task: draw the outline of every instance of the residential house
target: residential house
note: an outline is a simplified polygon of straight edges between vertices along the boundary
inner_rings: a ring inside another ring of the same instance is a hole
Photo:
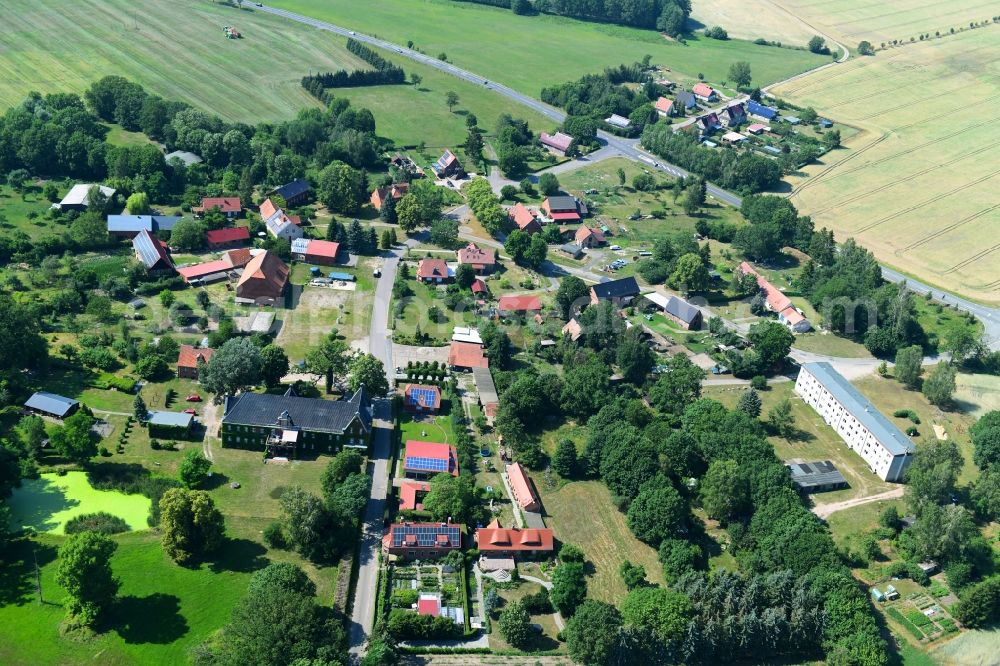
[[[534,213],[522,204],[518,202],[508,210],[508,216],[513,224],[520,230],[526,233],[531,234],[536,233],[541,231],[541,226]]]
[[[399,486],[399,510],[404,511],[423,510],[422,499],[430,490],[430,484],[426,482],[421,482],[409,480],[403,480]]]
[[[145,268],[151,276],[166,275],[174,272],[174,267],[164,243],[151,235],[145,228],[132,239],[133,250],[137,259]]]
[[[332,266],[337,264],[340,250],[340,244],[336,242],[314,239],[300,238],[292,241],[291,248],[292,259],[310,264]]]
[[[659,308],[667,317],[687,330],[695,330],[700,329],[703,319],[702,311],[695,306],[675,296],[667,296],[655,292],[644,295],[644,298]]]
[[[582,326],[576,318],[572,318],[562,327],[561,331],[563,335],[569,335],[572,342],[575,342],[583,335]]]
[[[441,408],[441,392],[439,388],[435,386],[412,384],[408,384],[404,389],[404,407],[407,411],[421,413],[435,413]]]
[[[680,107],[685,111],[691,111],[697,108],[697,101],[693,93],[685,91],[677,92],[676,99],[676,105]]]
[[[572,136],[561,132],[552,135],[542,132],[539,137],[540,143],[564,155],[568,151],[574,140]]]
[[[218,209],[227,219],[232,220],[237,218],[243,213],[243,207],[239,197],[206,197],[201,200],[201,205],[191,209],[195,214],[200,215]]]
[[[487,285],[482,279],[476,278],[473,282],[470,288],[473,294],[480,296],[485,296],[489,294],[489,290]]]
[[[774,108],[764,105],[752,100],[747,102],[746,109],[749,114],[754,117],[766,121],[773,121],[778,115],[778,110]]]
[[[701,82],[693,86],[692,92],[697,99],[702,102],[716,102],[718,99],[718,93],[712,87],[707,84]]]
[[[548,528],[503,528],[498,519],[494,519],[487,527],[477,529],[474,536],[477,549],[485,556],[491,557],[508,556],[516,558],[533,557],[539,556],[544,557],[554,554],[554,538],[553,531]]]
[[[458,251],[457,257],[459,265],[467,264],[471,266],[476,275],[488,275],[493,273],[496,268],[497,264],[495,251],[491,249],[484,249],[479,247],[474,243],[470,243],[466,246]]]
[[[450,345],[448,357],[448,364],[452,369],[461,370],[472,370],[476,368],[489,368],[489,363],[480,344],[453,341]]]
[[[724,111],[724,117],[727,127],[734,127],[739,125],[746,121],[747,117],[747,114],[745,106],[742,102],[734,102],[726,107]]]
[[[176,369],[177,377],[198,380],[198,366],[199,362],[207,363],[211,358],[215,350],[211,348],[197,348],[191,345],[184,344],[180,346]]]
[[[612,127],[620,129],[629,129],[631,125],[630,119],[618,114],[612,114],[611,116],[605,119],[605,122]]]
[[[171,231],[177,222],[181,220],[182,216],[146,215],[109,215],[107,219],[108,234],[113,237],[131,239],[144,230],[152,234],[162,231]]]
[[[448,522],[434,523],[419,523],[403,522],[390,525],[387,533],[383,539],[383,553],[403,559],[418,559],[423,560],[439,558],[453,551],[460,551],[462,525]]]
[[[377,188],[371,193],[370,200],[371,204],[376,211],[380,211],[388,197],[397,201],[407,194],[409,189],[409,183],[404,182],[402,183],[397,183],[384,187]]]
[[[672,116],[674,113],[674,101],[664,97],[657,98],[655,105],[655,109],[658,115],[663,118]]]
[[[24,407],[31,412],[39,415],[62,419],[73,414],[78,409],[80,404],[77,400],[44,391],[40,391],[35,393],[24,403]]]
[[[202,285],[236,277],[245,266],[252,260],[253,256],[248,248],[241,248],[225,252],[220,259],[208,262],[178,268],[177,271],[188,285]]]
[[[836,468],[830,460],[805,463],[786,463],[793,483],[799,491],[806,493],[824,492],[838,490],[847,488],[849,485],[841,473]]]
[[[273,253],[265,251],[255,255],[244,268],[236,287],[236,302],[262,305],[273,305],[279,302],[283,297],[289,276],[289,270],[286,264]]]
[[[288,216],[283,210],[279,208],[268,197],[260,206],[260,214],[269,233],[274,237],[290,241],[303,237],[304,233],[299,224],[298,216]]]
[[[116,193],[115,189],[101,185],[89,184],[78,184],[74,185],[61,201],[52,205],[52,208],[60,210],[65,212],[70,210],[83,211],[89,206],[89,197],[91,189],[95,187],[99,187],[101,192],[105,197],[110,198]]]
[[[604,300],[610,301],[620,307],[628,304],[636,297],[640,294],[640,289],[634,277],[629,276],[621,279],[599,283],[591,287],[591,304],[595,305]]]
[[[435,163],[431,165],[431,169],[439,179],[450,178],[462,178],[465,174],[463,167],[457,157],[449,150],[446,150],[443,154]]]
[[[698,117],[696,122],[703,135],[710,134],[721,127],[721,123],[716,112],[711,112]]]
[[[429,284],[439,284],[450,281],[454,274],[449,269],[445,260],[437,258],[424,258],[419,261],[416,276],[417,280]]]
[[[743,275],[755,275],[758,286],[765,294],[765,305],[767,309],[777,314],[779,322],[785,325],[794,333],[799,333],[811,330],[811,323],[793,305],[787,296],[762,276],[757,273],[748,262],[744,261],[737,268]]]
[[[152,437],[186,439],[190,436],[195,417],[190,413],[149,410],[145,423],[150,436]]]
[[[532,481],[523,466],[516,462],[506,466],[505,473],[515,500],[522,510],[532,512],[538,512],[541,508],[541,504]]]
[[[288,207],[293,207],[307,202],[312,189],[310,183],[305,179],[300,178],[279,187],[272,191],[269,195],[282,197]]]
[[[540,206],[542,210],[548,218],[557,223],[565,223],[579,222],[581,219],[581,212],[579,204],[575,197],[563,195],[547,197]]]
[[[282,395],[247,392],[225,397],[220,432],[223,446],[295,456],[300,450],[309,454],[337,452],[343,448],[367,449],[372,429],[372,410],[367,392],[362,385],[352,396],[335,401],[297,396],[291,388]]]
[[[248,227],[233,227],[207,231],[206,236],[207,244],[209,249],[215,251],[231,248],[235,248],[242,247],[248,244],[250,239]]]
[[[542,307],[540,297],[533,295],[502,295],[498,302],[498,310],[501,315],[524,314],[540,312]]]
[[[459,472],[456,448],[450,444],[415,440],[407,440],[405,444],[404,461],[404,475],[408,478],[420,480],[429,478],[440,473],[446,473],[458,477]]]
[[[759,123],[751,123],[747,128],[747,132],[751,134],[758,135],[771,131],[771,128],[767,125]]]
[[[883,481],[902,482],[913,457],[915,448],[906,435],[890,421],[855,387],[826,362],[815,362],[802,365],[795,384],[795,392],[824,419],[853,451],[859,454],[868,464],[871,470]]]
[[[575,244],[583,248],[593,248],[602,246],[607,243],[606,239],[602,230],[586,226],[581,226],[575,233],[574,238]]]

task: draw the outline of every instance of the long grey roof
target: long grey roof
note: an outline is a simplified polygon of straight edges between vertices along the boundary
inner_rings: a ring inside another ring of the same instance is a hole
[[[311,186],[308,180],[300,178],[285,184],[275,189],[272,193],[287,199],[300,195],[311,190]]]
[[[499,400],[493,378],[489,368],[473,368],[472,371],[475,384],[482,404],[497,403]]]
[[[148,424],[168,427],[181,427],[186,428],[190,426],[193,420],[193,415],[181,412],[157,411],[149,411],[147,421]]]
[[[25,406],[29,408],[62,417],[71,409],[78,404],[77,400],[55,394],[40,391],[35,393],[26,401]]]
[[[786,463],[794,483],[802,487],[812,487],[833,484],[843,484],[847,483],[841,472],[829,461],[819,461],[807,463]]]
[[[675,296],[671,296],[668,300],[665,309],[666,312],[678,318],[687,324],[689,324],[696,319],[700,312],[698,308],[683,300]]]
[[[109,215],[107,219],[109,233],[119,231],[123,232],[140,231],[144,229],[152,233],[159,231],[170,231],[182,217],[178,216],[154,215]]]
[[[906,435],[883,415],[856,387],[851,384],[827,362],[805,363],[802,367],[815,377],[861,424],[873,434],[892,455],[902,455],[915,452],[915,448]]]
[[[264,427],[273,427],[283,412],[287,412],[293,425],[305,430],[342,434],[356,417],[360,419],[365,429],[370,431],[372,418],[370,401],[364,386],[348,399],[333,401],[295,396],[290,390],[284,395],[246,393],[226,398],[223,423]]]
[[[631,276],[623,278],[593,285],[592,289],[598,298],[620,298],[630,296],[637,296],[640,292],[639,287],[634,277]]]

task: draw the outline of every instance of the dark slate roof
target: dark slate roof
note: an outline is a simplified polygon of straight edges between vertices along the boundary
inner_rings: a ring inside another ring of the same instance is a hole
[[[665,311],[670,314],[676,317],[687,324],[689,324],[695,320],[700,313],[699,309],[687,302],[675,296],[671,296],[666,304]]]
[[[793,481],[799,488],[807,488],[835,484],[847,485],[846,480],[843,476],[830,461],[820,461],[807,463],[791,463],[786,465],[790,472]]]
[[[696,99],[693,93],[686,91],[678,92],[676,98],[677,103],[689,108],[696,106]]]
[[[149,232],[144,229],[132,239],[132,243],[137,255],[147,269],[151,269],[161,262],[165,262],[168,266],[172,265],[164,247],[158,240],[151,236]]]
[[[78,404],[77,400],[46,392],[36,392],[26,401],[25,406],[32,409],[54,415],[60,417],[64,416],[68,411]]]
[[[300,178],[276,188],[271,194],[281,196],[287,200],[298,196],[311,190],[311,186],[308,180]]]
[[[178,216],[154,215],[109,215],[107,219],[109,232],[137,232],[144,229],[153,233],[160,231],[170,231],[182,217]]]
[[[290,390],[284,395],[248,393],[226,397],[223,423],[264,427],[273,427],[283,412],[287,412],[293,425],[304,430],[342,434],[356,417],[360,417],[362,424],[368,432],[371,428],[372,417],[370,400],[363,385],[351,398],[336,401],[299,397]]]
[[[571,210],[578,210],[578,201],[572,196],[561,195],[548,197],[549,207],[550,209],[556,211]]]
[[[769,120],[772,119],[778,115],[777,109],[766,106],[752,100],[747,102],[747,110],[750,114],[765,118]]]
[[[641,292],[635,278],[631,276],[594,285],[592,288],[598,299],[606,299],[621,298],[631,296],[636,296]]]

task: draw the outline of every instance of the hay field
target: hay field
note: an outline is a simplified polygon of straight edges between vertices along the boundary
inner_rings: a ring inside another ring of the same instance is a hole
[[[950,37],[890,50],[809,75],[773,89],[774,94],[863,130],[842,148],[825,156],[822,163],[805,169],[805,178],[792,179],[794,203],[820,226],[832,227],[840,239],[855,237],[889,265],[935,285],[987,303],[1000,303],[1000,202],[995,194],[1000,186],[1000,162],[996,157],[1000,141],[1000,123],[995,122],[994,105],[1000,98],[1000,26],[993,26]]]
[[[29,91],[50,92],[82,92],[94,81],[108,74],[122,75],[167,98],[179,99],[233,121],[256,122],[291,118],[299,109],[319,104],[298,85],[302,76],[312,71],[366,66],[346,50],[343,39],[300,25],[199,0],[171,0],[167,3],[148,0],[83,0],[75,3],[56,0],[0,0],[0,14],[4,19],[4,35],[0,43],[0,109],[19,103]],[[227,40],[221,28],[228,24],[236,26],[245,37],[239,40]]]
[[[947,34],[951,28],[958,30],[971,22],[987,21],[1000,13],[1000,0],[972,0],[968,3],[940,0],[936,1],[920,0],[761,0],[760,12],[767,14],[766,5],[777,5],[810,25],[821,33],[840,40],[852,50],[860,40],[867,40],[876,45],[893,40],[909,41],[910,37],[918,38],[921,33],[933,35],[937,32]],[[712,0],[724,6],[736,0]],[[756,16],[757,3],[751,9]]]
[[[804,21],[779,3],[772,0],[760,0],[751,4],[743,0],[692,0],[692,11],[691,18],[707,27],[720,25],[726,29],[731,38],[746,39],[750,40],[762,38],[788,45],[804,46],[816,32]]]

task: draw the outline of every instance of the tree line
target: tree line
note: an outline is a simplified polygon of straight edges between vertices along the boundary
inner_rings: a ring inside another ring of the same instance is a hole
[[[510,9],[517,15],[526,15],[537,13],[547,13],[598,22],[624,25],[663,31],[671,36],[678,36],[684,32],[691,9],[691,0],[533,0],[455,0],[459,2],[468,2]]]
[[[334,98],[324,89],[329,88],[360,87],[382,85],[404,84],[406,78],[404,70],[383,57],[375,50],[356,40],[349,38],[347,42],[347,49],[372,66],[372,70],[350,70],[342,69],[334,72],[303,76],[301,86],[322,102],[328,103]]]

